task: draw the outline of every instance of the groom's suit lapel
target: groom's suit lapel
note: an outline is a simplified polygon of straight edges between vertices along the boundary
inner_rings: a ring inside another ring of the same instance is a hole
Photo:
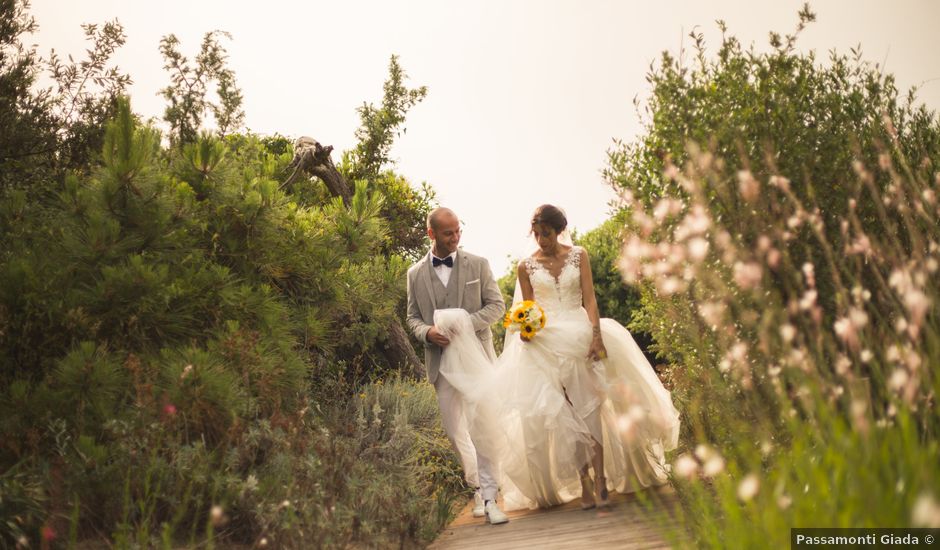
[[[430,259],[430,253],[424,257],[425,266],[421,271],[421,277],[425,285],[428,296],[432,307],[432,312],[438,308],[435,294],[432,283],[431,277],[436,275],[433,271],[432,263]]]
[[[459,269],[457,269],[457,279],[456,283],[458,284],[457,292],[457,307],[463,307],[463,296],[465,288],[467,274],[469,270],[468,266],[469,258],[464,254],[457,252],[457,262],[459,265]]]

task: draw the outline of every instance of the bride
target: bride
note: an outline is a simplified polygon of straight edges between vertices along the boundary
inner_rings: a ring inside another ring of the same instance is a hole
[[[488,456],[498,457],[502,471],[501,482],[505,509],[557,505],[580,496],[582,509],[608,505],[608,491],[628,492],[664,483],[668,475],[663,453],[677,447],[679,420],[671,398],[628,331],[614,320],[599,317],[587,251],[559,240],[568,225],[564,213],[553,205],[543,205],[536,210],[530,224],[539,250],[518,263],[515,302],[532,299],[544,309],[548,322],[532,339],[522,339],[512,327],[507,331],[504,350],[494,367],[485,356],[463,310],[437,310],[434,323],[448,334],[452,342],[442,358],[441,373],[467,397],[466,420],[474,440]]]

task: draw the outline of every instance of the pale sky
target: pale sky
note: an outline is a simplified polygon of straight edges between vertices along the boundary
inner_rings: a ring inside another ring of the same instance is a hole
[[[584,233],[608,218],[608,202],[615,197],[599,176],[613,138],[632,140],[641,129],[632,99],[646,99],[650,89],[645,79],[649,66],[665,49],[675,54],[691,29],[698,25],[713,53],[720,37],[714,21],[722,18],[741,42],[766,50],[768,31],[793,31],[802,1],[704,0],[639,2],[604,0],[554,1],[347,1],[259,2],[223,1],[33,0],[32,10],[41,28],[32,39],[44,56],[52,49],[79,57],[86,48],[79,24],[119,19],[129,38],[114,60],[135,80],[130,90],[134,110],[145,117],[161,117],[165,102],[156,93],[169,82],[157,46],[162,35],[177,34],[185,54],[192,59],[205,32],[218,29],[231,32],[233,39],[224,43],[245,98],[246,126],[255,132],[310,136],[341,151],[352,147],[359,120],[355,109],[365,101],[379,103],[390,55],[398,54],[412,86],[427,85],[429,96],[409,113],[406,130],[393,149],[398,171],[416,184],[426,180],[436,189],[441,204],[453,208],[465,224],[462,246],[489,259],[497,277],[505,272],[511,259],[535,249],[527,235],[529,214],[542,202],[564,207],[571,226]],[[845,52],[861,42],[866,58],[894,73],[902,90],[918,84],[920,102],[940,110],[940,56],[935,55],[940,3],[932,0],[864,1],[825,0],[811,3],[818,17],[798,41],[801,51],[815,50],[822,60],[832,48]]]

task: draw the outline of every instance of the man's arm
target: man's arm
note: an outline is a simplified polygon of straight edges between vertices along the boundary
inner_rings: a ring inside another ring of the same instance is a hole
[[[505,311],[505,303],[497,282],[493,276],[487,260],[483,259],[483,263],[481,271],[481,287],[483,307],[478,311],[470,315],[470,317],[475,331],[479,331],[490,326],[504,315]]]
[[[418,340],[427,344],[427,333],[432,327],[424,322],[418,306],[416,297],[412,289],[413,281],[413,276],[409,273],[407,280],[407,317],[406,321],[409,328]]]

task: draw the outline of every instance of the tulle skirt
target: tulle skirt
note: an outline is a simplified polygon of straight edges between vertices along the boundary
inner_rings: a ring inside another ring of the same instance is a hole
[[[580,470],[591,462],[594,440],[602,442],[608,489],[626,492],[666,482],[665,452],[676,447],[680,420],[669,395],[628,331],[612,319],[601,319],[601,333],[609,355],[604,361],[592,362],[587,358],[593,331],[584,308],[549,313],[549,323],[529,342],[520,342],[517,332],[507,331],[505,348],[495,365],[489,361],[473,331],[468,315],[462,310],[437,310],[434,323],[452,339],[443,356],[440,373],[464,395],[468,428],[477,450],[500,464],[504,508],[546,507],[564,503],[580,495]]]

